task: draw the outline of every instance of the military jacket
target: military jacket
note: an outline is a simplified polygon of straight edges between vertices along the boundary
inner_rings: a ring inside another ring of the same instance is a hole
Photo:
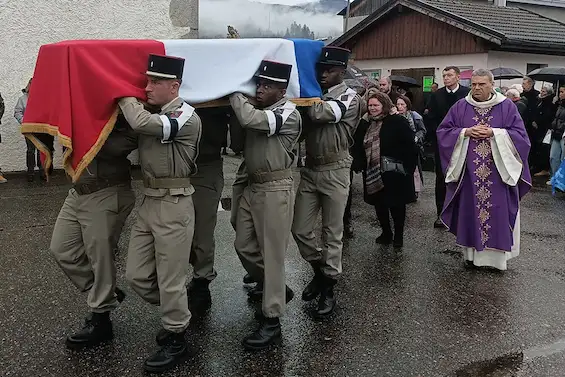
[[[359,120],[361,103],[360,98],[354,90],[347,87],[346,83],[342,83],[333,87],[323,96],[322,101],[311,106],[307,112],[309,124],[309,128],[305,138],[306,144],[307,165],[317,170],[333,169],[339,166],[351,166],[351,159],[348,151],[353,143],[353,136]]]
[[[290,170],[295,157],[293,150],[300,136],[302,128],[302,119],[294,103],[285,98],[264,109],[256,109],[243,94],[237,93],[230,96],[230,103],[238,120],[245,132],[244,161],[238,172],[235,184],[242,182],[246,177],[252,183],[263,183],[257,181],[274,181],[293,177]]]
[[[186,103],[179,97],[163,107],[159,114],[152,114],[144,108],[143,104],[133,97],[126,97],[119,101],[120,108],[131,127],[139,134],[139,153],[144,185],[144,195],[161,197],[167,195],[190,195],[194,192],[189,177],[197,172],[195,161],[198,155],[198,148],[202,130],[200,119],[191,106]]]

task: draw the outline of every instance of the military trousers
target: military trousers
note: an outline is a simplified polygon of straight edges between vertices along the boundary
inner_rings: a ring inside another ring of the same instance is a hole
[[[190,262],[193,267],[193,278],[212,280],[217,276],[214,266],[215,250],[215,241],[214,234],[217,221],[217,216],[218,208],[224,186],[223,169],[223,161],[221,160],[198,164],[198,173],[190,178],[195,191],[192,196],[194,205],[195,222],[194,223],[194,235],[192,243],[190,258]]]
[[[135,204],[135,196],[131,188],[127,187],[114,186],[100,190],[90,194],[80,195],[71,188],[56,220],[50,245],[50,251],[61,268],[75,286],[82,291],[88,291],[87,303],[91,311],[99,313],[110,311],[118,305],[115,293],[116,281],[115,251],[124,224]]]
[[[289,241],[294,209],[294,194],[292,179],[286,180],[246,186],[243,191],[237,204],[236,227],[235,249],[246,271],[258,281],[263,281],[263,289],[262,312],[268,319],[282,316],[286,305],[285,290],[285,256]]]
[[[185,330],[188,326],[191,316],[188,306],[186,283],[190,252],[194,229],[194,208],[191,196],[172,196],[154,197],[145,195],[139,210],[137,220],[132,228],[126,270],[126,277],[132,288],[146,301],[153,305],[160,306],[162,324],[165,329],[177,333]]]
[[[348,198],[351,181],[349,167],[342,167],[330,170],[316,171],[309,168],[303,168],[301,172],[301,178],[296,197],[294,221],[292,227],[292,233],[302,256],[307,262],[320,264],[322,272],[325,276],[336,279],[342,273],[343,219],[344,213]],[[321,208],[322,214],[322,244],[319,248],[316,237],[314,232],[318,214]]]

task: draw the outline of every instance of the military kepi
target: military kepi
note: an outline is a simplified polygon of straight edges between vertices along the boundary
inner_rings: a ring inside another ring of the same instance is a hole
[[[260,66],[255,75],[256,78],[260,78],[271,81],[281,83],[288,84],[290,77],[292,69],[292,65],[291,65],[267,60],[263,60],[260,65]]]
[[[146,74],[149,76],[167,79],[182,79],[185,60],[182,58],[171,56],[151,54],[150,53],[148,61],[148,66]]]
[[[348,63],[350,57],[351,51],[343,48],[331,46],[327,46],[322,48],[321,56],[318,61],[318,64],[321,64],[335,66],[346,67]]]

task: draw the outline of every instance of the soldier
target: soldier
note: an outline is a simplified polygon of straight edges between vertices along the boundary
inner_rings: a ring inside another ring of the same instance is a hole
[[[336,47],[328,46],[323,48],[318,64],[320,83],[324,93],[322,102],[312,105],[308,111],[308,127],[305,132],[306,148],[306,167],[302,169],[300,182],[296,198],[295,213],[292,231],[303,258],[313,266],[314,278],[305,288],[302,295],[303,300],[310,301],[321,295],[316,309],[313,313],[315,318],[320,319],[328,316],[333,312],[336,302],[333,289],[342,270],[342,241],[344,225],[343,216],[348,198],[350,183],[350,168],[352,161],[349,151],[353,141],[352,137],[356,128],[360,114],[360,99],[355,91],[347,87],[343,81],[350,51]],[[319,249],[316,244],[314,229],[318,213],[322,209],[323,246]]]
[[[214,266],[215,243],[214,237],[218,208],[224,186],[223,165],[221,154],[222,145],[227,134],[230,112],[230,108],[203,108],[198,110],[202,125],[202,135],[199,146],[199,153],[196,162],[198,166],[198,172],[190,178],[194,189],[193,199],[195,216],[195,224],[190,261],[193,266],[193,278],[188,288],[189,306],[192,313],[196,315],[202,315],[211,307],[211,297],[209,287],[210,282],[217,276]]]
[[[201,133],[201,122],[194,109],[179,97],[179,93],[184,65],[184,59],[169,56],[149,55],[148,75],[147,102],[151,105],[160,107],[160,114],[151,114],[138,99],[130,97],[120,99],[119,105],[125,117],[139,135],[139,152],[144,188],[144,198],[139,210],[137,220],[132,229],[126,271],[126,278],[136,292],[145,300],[154,305],[160,305],[162,328],[157,335],[156,340],[161,349],[144,361],[144,369],[149,372],[161,372],[171,368],[183,359],[188,349],[184,336],[191,317],[188,305],[186,285],[187,269],[194,230],[194,208],[192,198],[194,190],[189,177],[196,172],[196,161]]]
[[[253,295],[262,299],[262,315],[255,315],[261,321],[258,329],[243,340],[243,346],[250,350],[260,350],[280,341],[281,335],[281,327],[279,319],[283,313],[286,303],[294,296],[292,292],[285,284],[284,258],[289,241],[293,214],[294,195],[291,165],[295,157],[293,151],[301,132],[301,118],[294,104],[286,98],[286,90],[292,69],[291,65],[263,60],[256,74],[257,84],[256,98],[257,108],[250,104],[248,99],[240,93],[230,95],[230,103],[241,125],[245,131],[244,160],[241,165],[234,186],[234,197],[235,215],[232,219],[235,223],[236,237],[234,245],[237,253],[246,271],[258,282]]]
[[[50,250],[56,261],[74,285],[83,292],[88,292],[87,304],[91,310],[81,331],[67,337],[66,343],[69,348],[75,349],[95,345],[113,338],[113,333],[110,313],[124,298],[123,292],[116,288],[116,269],[114,255],[122,228],[135,203],[135,196],[131,187],[130,161],[126,158],[130,152],[137,148],[137,137],[122,117],[118,117],[114,129],[96,156],[70,190],[57,218],[51,239]]]

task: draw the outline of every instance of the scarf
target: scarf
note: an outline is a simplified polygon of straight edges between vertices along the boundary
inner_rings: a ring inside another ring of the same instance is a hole
[[[409,124],[410,127],[413,132],[416,132],[416,129],[414,119],[411,111],[407,111],[403,114],[399,114],[402,116],[406,119],[408,120]]]
[[[367,113],[364,119],[370,122],[369,126],[363,140],[365,153],[367,159],[367,163],[365,184],[367,195],[375,194],[384,188],[381,172],[380,139],[380,132],[385,115],[383,114],[376,116],[369,116]]]

